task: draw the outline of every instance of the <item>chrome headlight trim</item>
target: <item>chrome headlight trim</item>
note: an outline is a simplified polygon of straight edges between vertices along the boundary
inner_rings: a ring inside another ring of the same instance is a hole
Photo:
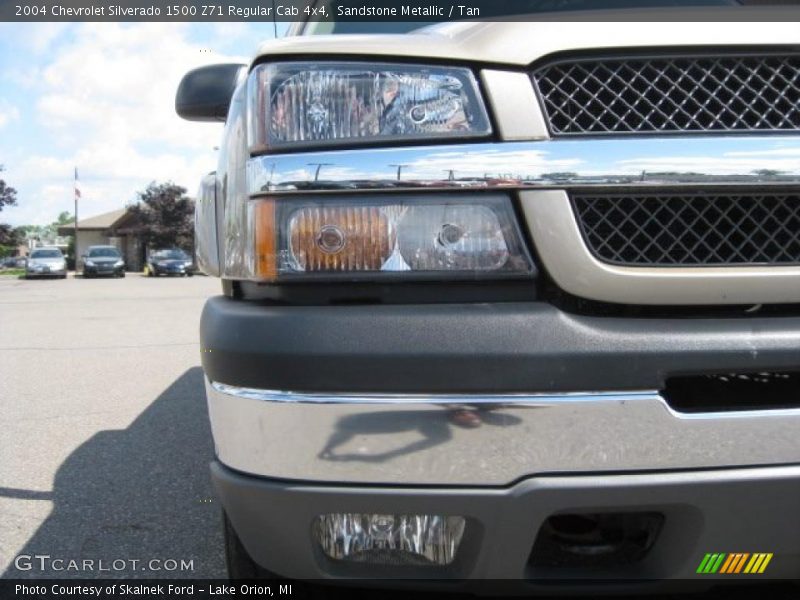
[[[729,186],[800,185],[800,135],[767,135],[763,136],[688,136],[610,139],[580,139],[524,141],[498,143],[488,142],[446,145],[339,150],[256,156],[247,161],[247,189],[250,196],[272,193],[293,194],[310,192],[351,193],[381,190],[422,192],[436,190],[503,188],[508,189],[549,189],[690,186],[694,187]]]

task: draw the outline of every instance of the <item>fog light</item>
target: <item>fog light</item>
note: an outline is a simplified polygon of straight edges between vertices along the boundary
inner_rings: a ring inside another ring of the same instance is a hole
[[[385,565],[441,566],[450,564],[454,559],[462,538],[465,526],[465,518],[458,516],[368,514],[356,513],[334,513],[319,516],[314,523],[313,535],[327,557],[338,560]]]

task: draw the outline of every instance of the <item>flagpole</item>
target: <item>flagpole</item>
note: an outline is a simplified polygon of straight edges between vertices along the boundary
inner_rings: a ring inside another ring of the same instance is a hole
[[[78,254],[79,250],[78,241],[78,200],[79,196],[78,187],[78,176],[77,167],[75,167],[74,176],[74,276],[77,277],[78,269]]]

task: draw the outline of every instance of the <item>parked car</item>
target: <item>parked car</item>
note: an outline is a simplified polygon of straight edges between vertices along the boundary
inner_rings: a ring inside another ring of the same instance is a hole
[[[144,274],[148,276],[171,275],[188,276],[192,276],[195,271],[193,260],[186,252],[178,248],[172,248],[154,251],[150,254],[143,269]]]
[[[443,23],[409,35],[312,35],[265,42],[248,66],[219,65],[188,72],[177,91],[176,110],[188,120],[226,120],[217,171],[202,178],[195,214],[197,258],[201,271],[222,279],[222,295],[206,301],[199,328],[215,457],[210,473],[224,511],[228,567],[231,577],[280,576],[307,581],[356,578],[435,580],[436,589],[487,590],[478,579],[500,580],[515,594],[596,591],[585,582],[601,579],[630,593],[656,589],[667,579],[709,583],[709,573],[746,573],[748,583],[800,577],[800,169],[800,67],[795,23],[670,23],[669,14],[685,19],[685,7],[649,22],[617,23],[583,21]],[[364,23],[323,22],[299,30],[345,32]],[[620,6],[601,1],[544,4]]]
[[[26,261],[25,270],[25,278],[28,279],[46,277],[66,278],[67,273],[65,257],[59,248],[55,247],[43,247],[32,250]]]
[[[26,264],[26,257],[8,257],[4,258],[0,264],[4,268],[24,268]]]
[[[90,246],[82,257],[84,278],[92,278],[98,276],[102,276],[125,277],[125,264],[121,254],[117,248],[113,246],[97,245],[99,246]]]

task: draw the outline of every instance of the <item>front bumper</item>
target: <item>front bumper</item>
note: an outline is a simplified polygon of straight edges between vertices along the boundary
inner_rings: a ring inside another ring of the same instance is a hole
[[[91,276],[115,276],[120,275],[125,272],[125,266],[115,267],[110,267],[110,268],[94,266],[84,266],[83,271],[84,276],[88,275]]]
[[[530,476],[559,473],[609,473],[790,464],[800,464],[800,408],[685,414],[671,410],[658,392],[670,374],[797,369],[800,343],[800,318],[728,319],[638,319],[578,317],[540,303],[453,305],[292,307],[259,305],[217,297],[207,302],[201,321],[202,355],[212,429],[219,458],[226,465],[244,473],[287,480],[424,485],[507,485]],[[465,427],[456,413],[470,410],[478,427]]]
[[[562,473],[600,473],[730,467],[744,465],[800,463],[800,409],[684,415],[671,411],[657,392],[572,394],[444,395],[412,396],[287,393],[234,387],[206,381],[209,412],[218,458],[226,465],[244,473],[290,480],[353,483],[448,485],[506,485],[530,475]],[[463,423],[464,411],[473,423]]]
[[[385,487],[300,484],[242,476],[214,462],[211,473],[216,490],[248,553],[262,566],[283,576],[301,579],[348,577],[460,580],[431,583],[487,593],[497,592],[497,580],[514,579],[502,588],[507,593],[553,592],[553,583],[598,591],[598,585],[605,584],[609,589],[664,586],[660,579],[681,579],[703,585],[800,578],[800,519],[796,516],[800,500],[800,466],[721,470],[696,472],[605,475],[545,476],[530,478],[504,488]],[[454,562],[447,567],[405,567],[386,572],[368,564],[348,564],[328,559],[312,541],[312,523],[319,514],[332,512],[407,513],[462,515],[468,520],[463,540]],[[554,513],[642,511],[656,511],[664,516],[663,525],[648,553],[640,561],[622,568],[593,569],[541,567],[529,559],[537,535],[544,521]],[[762,575],[712,575],[695,573],[705,554],[711,552],[773,553],[772,561]]]
[[[311,392],[442,394],[447,393],[529,393],[660,390],[669,375],[714,372],[788,370],[800,368],[800,317],[684,318],[626,318],[585,316],[568,313],[544,302],[403,305],[285,306],[238,301],[219,296],[209,299],[203,310],[200,327],[203,368],[211,381],[247,388]]]
[[[25,270],[25,277],[29,279],[34,278],[43,278],[62,277],[66,276],[66,269],[51,269],[46,271],[42,270]]]
[[[800,409],[681,414],[670,409],[658,391],[671,374],[797,368],[800,319],[635,319],[578,317],[540,303],[401,306],[269,306],[215,297],[207,302],[201,321],[202,352],[210,417],[218,460],[211,472],[220,499],[248,553],[264,567],[283,576],[302,579],[366,577],[446,580],[430,584],[497,594],[496,580],[511,580],[502,592],[548,593],[556,583],[585,590],[602,578],[609,589],[663,589],[654,580],[682,578],[702,586],[738,578],[695,573],[705,553],[773,553],[768,571],[748,579],[800,578],[800,442]],[[330,560],[313,542],[311,525],[319,514],[336,512],[463,515],[468,522],[456,561],[447,567],[388,570]],[[659,512],[665,521],[652,548],[641,561],[615,569],[543,568],[529,558],[542,523],[556,513]],[[466,427],[457,414],[468,411],[479,424]]]
[[[184,275],[188,273],[192,273],[194,269],[182,265],[180,266],[157,266],[157,264],[154,268],[155,275]]]

